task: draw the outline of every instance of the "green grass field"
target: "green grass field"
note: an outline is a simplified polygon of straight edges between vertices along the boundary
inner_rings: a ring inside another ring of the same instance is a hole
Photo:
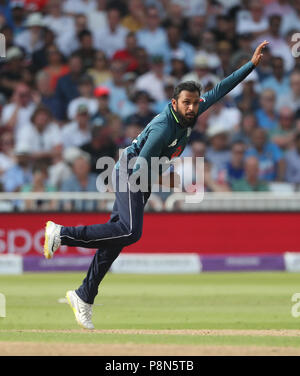
[[[300,291],[300,275],[289,273],[205,273],[197,275],[126,275],[108,274],[103,282],[94,306],[93,322],[97,330],[93,332],[83,331],[76,323],[72,311],[67,304],[58,302],[60,298],[64,298],[66,290],[76,288],[84,277],[84,273],[50,273],[46,274],[26,274],[19,276],[0,276],[0,292],[6,296],[7,317],[0,319],[0,345],[19,342],[39,343],[92,344],[114,344],[202,346],[243,346],[290,348],[300,352],[300,318],[295,318],[291,315],[292,295]]]

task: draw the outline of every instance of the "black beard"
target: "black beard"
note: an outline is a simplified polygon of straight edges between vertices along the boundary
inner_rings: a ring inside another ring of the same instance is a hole
[[[197,119],[197,116],[193,117],[195,118],[189,119],[187,118],[179,112],[177,111],[175,111],[175,113],[179,121],[179,123],[183,128],[187,128],[189,127],[193,128],[196,123]]]

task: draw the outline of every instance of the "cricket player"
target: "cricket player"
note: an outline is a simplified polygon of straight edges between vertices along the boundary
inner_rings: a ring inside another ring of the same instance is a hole
[[[258,64],[262,57],[262,50],[269,43],[264,40],[256,49],[250,61],[224,79],[211,90],[201,96],[201,87],[198,83],[191,81],[181,83],[175,88],[172,100],[161,113],[151,121],[132,144],[124,150],[115,168],[115,201],[110,219],[107,223],[73,227],[64,227],[51,221],[47,222],[45,232],[44,254],[47,259],[52,258],[56,250],[63,245],[97,249],[86,276],[78,290],[68,291],[66,295],[68,302],[73,310],[76,320],[85,329],[95,329],[92,320],[92,306],[98,291],[98,286],[123,248],[138,241],[142,234],[144,208],[151,193],[151,185],[157,182],[151,181],[151,157],[166,157],[170,160],[181,155],[188,142],[190,133],[198,117],[212,105],[228,93],[246,77]],[[145,169],[150,178],[148,191],[132,189],[130,185],[130,178],[139,173],[141,168]],[[170,176],[170,187],[178,186],[178,175],[171,171]],[[129,161],[135,157],[135,164],[129,168]],[[162,184],[161,175],[158,183]],[[120,189],[121,185],[126,187],[126,189]],[[145,165],[140,161],[149,162]]]

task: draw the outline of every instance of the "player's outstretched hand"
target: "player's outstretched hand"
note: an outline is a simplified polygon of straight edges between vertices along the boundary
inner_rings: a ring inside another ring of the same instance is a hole
[[[270,43],[266,40],[259,44],[259,45],[256,49],[253,55],[251,60],[254,65],[257,66],[259,63],[262,57],[263,56],[262,51],[263,50],[265,46],[269,44]]]

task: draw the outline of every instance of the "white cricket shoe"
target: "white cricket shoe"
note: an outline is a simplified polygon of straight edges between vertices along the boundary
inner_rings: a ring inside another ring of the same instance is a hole
[[[54,253],[60,246],[61,245],[60,232],[62,226],[58,225],[51,221],[46,222],[45,234],[44,251],[44,255],[46,259],[50,259],[52,258]]]
[[[94,329],[94,326],[91,320],[92,316],[92,304],[85,303],[82,299],[80,299],[74,290],[70,291],[67,291],[66,296],[67,300],[73,311],[75,315],[75,317],[77,321],[80,326],[86,329],[90,329],[90,330]]]

